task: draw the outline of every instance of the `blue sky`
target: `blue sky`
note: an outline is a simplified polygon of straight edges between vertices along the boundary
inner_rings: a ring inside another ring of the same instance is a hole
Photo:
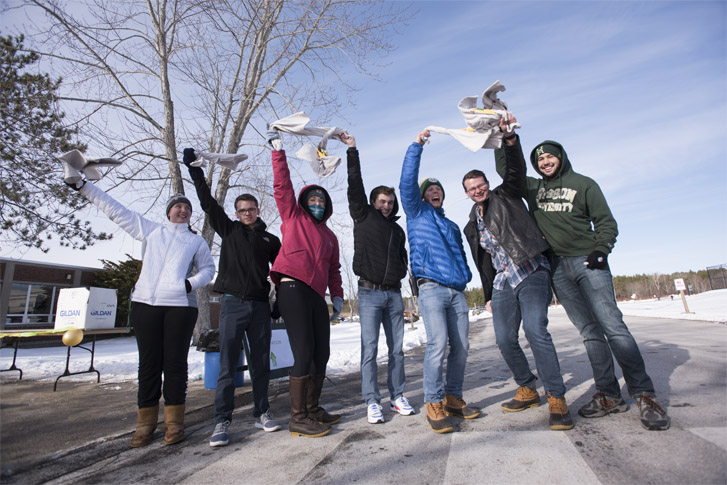
[[[547,138],[563,143],[575,170],[598,181],[619,224],[620,235],[609,261],[614,274],[667,273],[727,263],[727,10],[725,1],[573,2],[498,2],[418,1],[412,6],[418,12],[390,38],[397,48],[387,59],[377,81],[359,77],[352,71],[343,75],[359,88],[352,101],[331,124],[348,128],[357,139],[367,191],[380,184],[397,186],[404,153],[419,131],[429,125],[457,128],[465,126],[456,105],[462,97],[478,95],[493,82],[499,79],[508,90],[500,95],[523,125],[520,133],[526,156],[534,145]],[[474,167],[485,171],[493,186],[498,183],[492,150],[470,152],[446,135],[435,134],[424,150],[421,175],[438,177],[446,190],[445,210],[450,218],[463,227],[472,202],[466,200],[460,184],[462,175]],[[95,266],[98,258],[118,260],[127,252],[139,258],[141,245],[118,232],[114,241],[99,244],[85,252],[56,249],[47,254],[1,251],[1,256]],[[349,217],[343,199],[336,206],[336,217]],[[344,146],[331,141],[329,150],[345,157]]]

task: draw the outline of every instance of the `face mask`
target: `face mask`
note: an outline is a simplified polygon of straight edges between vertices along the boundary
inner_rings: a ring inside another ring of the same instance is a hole
[[[321,220],[324,214],[325,208],[325,207],[317,205],[308,205],[309,209],[311,213],[317,220]]]

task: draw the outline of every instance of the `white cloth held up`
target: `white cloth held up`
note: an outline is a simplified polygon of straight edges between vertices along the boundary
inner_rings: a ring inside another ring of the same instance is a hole
[[[234,171],[237,168],[238,164],[248,159],[248,156],[244,154],[226,154],[207,152],[196,152],[197,158],[195,161],[190,163],[191,166],[205,168],[208,160],[211,163],[215,163],[223,167]]]
[[[506,103],[497,97],[497,93],[505,91],[505,87],[498,80],[483,92],[481,97],[484,108],[477,108],[477,96],[464,97],[459,103],[458,107],[466,122],[468,128],[456,129],[451,129],[435,126],[429,126],[425,129],[435,132],[450,135],[471,151],[475,152],[481,148],[501,148],[503,133],[498,129],[500,120],[506,115],[507,109]],[[520,127],[519,122],[508,126],[509,130]]]
[[[295,156],[304,160],[308,161],[311,167],[316,174],[321,177],[327,177],[333,173],[341,162],[341,157],[329,156],[326,150],[328,139],[332,136],[343,134],[346,130],[339,127],[321,127],[309,126],[310,118],[303,112],[298,112],[274,122],[270,124],[270,128],[279,130],[286,133],[305,136],[319,136],[323,138],[317,147],[309,143],[304,144],[302,148],[296,152]]]
[[[58,157],[62,164],[64,172],[64,181],[70,184],[77,184],[83,180],[83,175],[88,180],[95,181],[100,180],[102,176],[98,169],[99,167],[110,166],[110,167],[122,165],[124,163],[114,158],[93,158],[87,157],[77,150],[71,150]]]

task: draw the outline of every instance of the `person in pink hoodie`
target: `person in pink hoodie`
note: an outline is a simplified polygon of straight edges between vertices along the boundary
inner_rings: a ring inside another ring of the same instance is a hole
[[[332,212],[332,203],[329,195],[323,187],[316,185],[304,186],[296,200],[285,153],[278,130],[270,130],[266,136],[272,149],[272,162],[274,177],[274,197],[281,217],[282,247],[271,269],[270,277],[278,289],[279,310],[284,320],[294,358],[294,364],[290,373],[291,418],[288,431],[295,436],[319,437],[330,433],[331,425],[340,421],[341,415],[328,414],[319,404],[327,364],[330,354],[330,321],[339,317],[343,301],[343,292],[340,270],[338,241],[334,233],[325,225]],[[332,298],[334,314],[330,319],[325,298],[327,287]]]

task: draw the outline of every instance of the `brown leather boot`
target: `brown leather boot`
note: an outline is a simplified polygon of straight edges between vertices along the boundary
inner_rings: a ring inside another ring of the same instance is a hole
[[[289,431],[292,436],[319,437],[324,436],[330,433],[331,427],[320,423],[308,415],[307,408],[307,392],[311,381],[309,376],[296,377],[290,376],[289,381],[291,408],[291,416],[289,424]]]
[[[452,394],[446,394],[444,402],[445,411],[448,416],[454,416],[466,419],[473,419],[479,416],[481,413],[480,409],[472,406],[468,406],[462,398],[459,398]]]
[[[132,437],[130,445],[133,448],[146,446],[151,442],[153,433],[157,426],[159,405],[157,404],[156,406],[143,408],[138,408],[137,417],[137,426],[134,434]]]
[[[343,416],[339,414],[330,414],[323,408],[319,406],[319,401],[325,377],[325,374],[310,375],[311,382],[308,389],[307,400],[307,405],[308,415],[320,423],[326,425],[330,425],[338,423]]]
[[[574,424],[571,417],[564,397],[560,398],[554,397],[549,391],[547,395],[550,410],[549,423],[550,428],[554,430],[568,430],[573,428]]]
[[[426,402],[426,414],[427,420],[432,430],[436,433],[440,434],[452,432],[454,429],[447,419],[443,402],[438,402],[436,403]]]
[[[501,405],[502,409],[509,412],[518,412],[529,408],[538,407],[540,404],[540,396],[534,387],[520,386],[516,392],[515,398]]]
[[[164,405],[164,420],[166,427],[164,442],[166,446],[177,443],[184,439],[184,422],[185,404],[178,405]]]

